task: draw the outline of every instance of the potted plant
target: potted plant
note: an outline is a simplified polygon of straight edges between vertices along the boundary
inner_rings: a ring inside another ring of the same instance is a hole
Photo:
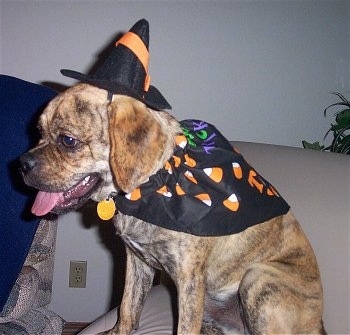
[[[321,145],[318,141],[313,143],[309,143],[304,140],[302,141],[304,148],[341,153],[346,154],[350,154],[350,102],[342,94],[338,93],[332,93],[339,97],[341,101],[333,104],[327,107],[324,111],[324,116],[326,116],[329,109],[336,107],[342,108],[335,113],[335,123],[331,124],[330,128],[325,135],[323,141],[329,134],[333,135],[332,143],[328,146]]]

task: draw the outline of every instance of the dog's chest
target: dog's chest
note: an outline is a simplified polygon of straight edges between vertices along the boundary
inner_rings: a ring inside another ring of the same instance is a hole
[[[150,266],[154,268],[159,270],[163,270],[167,267],[164,263],[164,258],[160,251],[161,250],[156,250],[156,245],[149,243],[145,243],[145,241],[141,241],[133,239],[126,235],[121,236],[121,237],[125,244],[130,249],[140,258],[146,263]]]
[[[163,268],[163,261],[167,253],[167,246],[166,246],[168,238],[162,234],[164,229],[133,217],[120,214],[118,214],[114,221],[116,232],[122,239],[126,246],[152,267],[159,269]]]
[[[122,238],[125,244],[137,254],[144,256],[150,252],[146,251],[144,247],[138,242],[140,241],[136,241],[129,237],[130,236],[123,235]]]

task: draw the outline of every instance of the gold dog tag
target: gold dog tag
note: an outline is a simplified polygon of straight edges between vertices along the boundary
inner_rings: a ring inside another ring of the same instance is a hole
[[[113,199],[105,199],[107,200],[100,201],[97,206],[97,212],[99,217],[103,220],[107,220],[111,219],[114,215],[116,211],[116,207],[114,202]]]

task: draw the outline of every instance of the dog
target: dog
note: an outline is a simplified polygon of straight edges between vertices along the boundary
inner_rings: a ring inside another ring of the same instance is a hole
[[[237,331],[252,334],[325,334],[322,320],[323,298],[320,274],[314,253],[308,240],[291,211],[245,229],[237,233],[220,236],[202,236],[165,228],[119,212],[113,218],[116,231],[125,243],[127,256],[126,281],[117,324],[107,334],[128,334],[138,327],[138,322],[145,298],[152,285],[156,269],[166,272],[174,281],[178,296],[178,334],[197,334],[215,329],[216,333],[231,334]],[[98,202],[110,198],[111,194],[130,194],[164,167],[173,154],[177,139],[183,132],[179,122],[166,111],[157,111],[147,107],[144,103],[131,97],[117,94],[108,100],[106,90],[84,83],[79,83],[60,94],[50,102],[40,117],[39,126],[42,138],[36,146],[20,157],[21,169],[26,184],[40,190],[32,210],[38,215],[44,215],[49,212],[60,214],[79,208],[90,199]]]

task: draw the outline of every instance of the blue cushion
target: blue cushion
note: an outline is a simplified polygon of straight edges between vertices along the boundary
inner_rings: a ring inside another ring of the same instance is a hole
[[[0,187],[1,198],[0,203],[1,208],[0,233],[0,311],[2,310],[22,267],[28,252],[40,219],[30,213],[30,207],[33,202],[36,191],[31,189],[24,184],[19,170],[18,157],[35,144],[39,138],[39,133],[36,128],[36,124],[39,114],[45,106],[57,93],[53,90],[44,86],[27,82],[10,76],[0,75],[0,133],[1,153],[0,158],[1,162]]]

